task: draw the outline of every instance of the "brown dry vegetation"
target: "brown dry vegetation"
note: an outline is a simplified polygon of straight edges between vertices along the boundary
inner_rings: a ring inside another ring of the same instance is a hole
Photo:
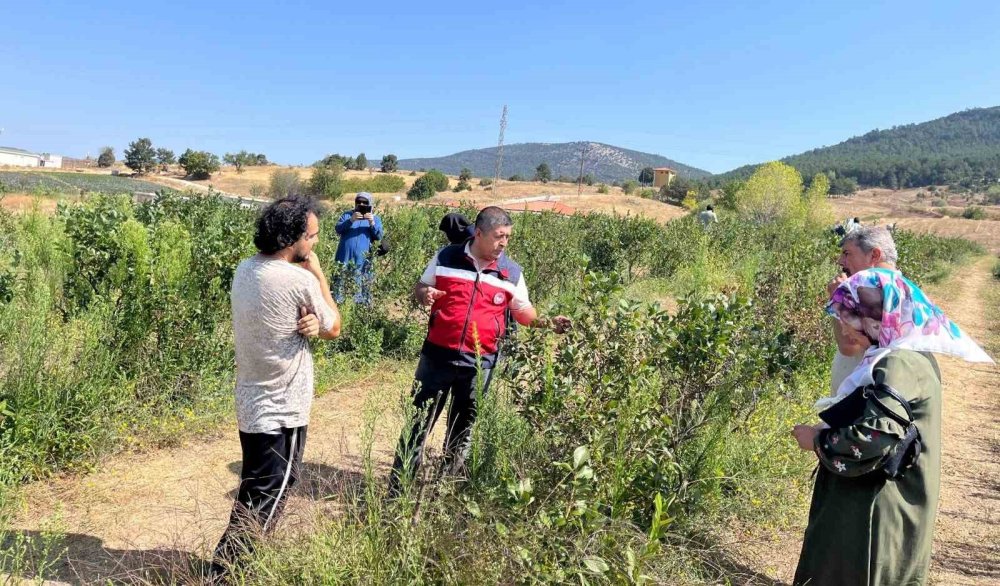
[[[859,191],[855,196],[830,198],[838,220],[857,216],[865,223],[894,224],[898,227],[918,232],[935,234],[941,236],[962,237],[980,244],[993,253],[1000,252],[1000,206],[982,206],[989,220],[972,220],[958,217],[967,204],[963,196],[950,195],[946,192],[931,193],[925,188],[892,191],[888,189],[870,189]],[[950,204],[946,207],[933,207],[930,202],[939,197],[945,199]],[[922,198],[918,197],[919,192],[926,195]]]

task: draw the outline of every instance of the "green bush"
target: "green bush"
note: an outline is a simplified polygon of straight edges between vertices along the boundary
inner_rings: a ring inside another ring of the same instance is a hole
[[[218,156],[204,151],[195,151],[188,149],[179,157],[178,161],[189,177],[198,180],[210,179],[211,174],[219,170],[220,166],[220,162]]]
[[[906,276],[918,284],[939,282],[949,275],[954,266],[963,264],[973,257],[986,252],[979,245],[964,239],[943,237],[929,234],[920,234],[898,228],[893,235],[899,254],[898,267]]]
[[[485,186],[489,186],[493,184],[493,179],[491,178],[481,178],[479,182],[479,185],[485,187]]]
[[[434,196],[436,191],[434,185],[435,183],[433,179],[428,177],[428,175],[423,175],[417,179],[407,192],[407,198],[416,201],[428,199]]]
[[[637,189],[638,185],[637,181],[631,180],[627,180],[622,184],[623,193],[627,195],[631,194]]]
[[[124,152],[125,157],[124,162],[125,166],[132,170],[138,175],[143,175],[148,173],[156,168],[157,162],[157,152],[152,146],[151,140],[147,138],[141,138],[130,143],[128,148]]]
[[[355,193],[359,192],[382,193],[396,193],[401,191],[405,188],[406,182],[404,178],[398,175],[386,174],[380,174],[367,179],[352,178],[342,179],[341,184],[342,193]]]
[[[514,174],[514,175],[509,176],[508,181],[515,182],[520,182],[525,181],[524,177],[518,174]]]
[[[440,171],[435,169],[430,169],[424,176],[431,184],[435,192],[443,192],[449,190],[449,178]]]
[[[539,182],[546,183],[551,180],[552,175],[550,167],[544,162],[538,165],[535,171],[534,180]]]
[[[343,168],[340,164],[335,163],[328,165],[322,164],[314,165],[312,171],[309,181],[308,188],[308,193],[316,197],[334,199],[340,197],[344,192],[344,188],[342,180]]]
[[[380,166],[380,170],[384,173],[388,173],[396,171],[398,167],[398,159],[396,155],[392,154],[387,155],[383,156]]]
[[[606,194],[610,192],[609,188],[606,184],[602,183],[598,185],[597,192],[600,194]]]
[[[291,169],[277,169],[270,174],[269,185],[267,191],[268,196],[274,199],[279,199],[300,193],[304,190],[302,184],[298,171]]]
[[[931,205],[935,207],[947,207],[948,205],[948,201],[943,198],[937,198],[933,200]]]
[[[113,166],[115,162],[114,148],[106,146],[101,149],[97,162],[98,167],[105,168]]]
[[[976,206],[968,206],[963,210],[962,217],[966,219],[983,220],[988,219],[985,211],[982,207]]]

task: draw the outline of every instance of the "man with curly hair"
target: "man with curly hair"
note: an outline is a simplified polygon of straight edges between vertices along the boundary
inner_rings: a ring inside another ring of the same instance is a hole
[[[253,549],[253,538],[271,529],[289,489],[296,481],[306,437],[314,385],[310,337],[332,339],[340,334],[341,318],[313,248],[319,239],[319,209],[312,198],[293,196],[278,200],[266,208],[258,219],[254,243],[260,253],[239,263],[233,279],[231,297],[237,371],[235,394],[242,456],[240,483],[227,530],[216,548],[213,571],[220,575],[242,555]]]

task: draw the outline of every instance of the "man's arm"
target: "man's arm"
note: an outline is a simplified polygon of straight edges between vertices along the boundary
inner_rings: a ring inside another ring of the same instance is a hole
[[[413,299],[419,304],[429,306],[439,299],[445,296],[446,292],[438,289],[421,281],[418,281],[413,290]]]
[[[323,300],[332,314],[331,327],[327,330],[323,330],[320,325],[319,320],[316,316],[311,314],[301,318],[299,322],[299,333],[305,335],[317,335],[322,339],[330,340],[338,337],[341,331],[341,318],[337,304],[332,297],[329,285],[320,265],[316,252],[311,252],[308,260],[299,265],[313,274],[318,281]]]
[[[555,332],[561,334],[572,328],[572,322],[568,317],[560,315],[550,318],[539,316],[536,309],[532,306],[527,307],[519,310],[512,310],[512,315],[517,322],[526,327],[551,329]]]
[[[429,306],[446,294],[444,291],[435,288],[436,282],[437,254],[435,254],[428,263],[423,273],[415,285],[412,294],[413,298],[418,304]]]
[[[540,317],[530,301],[524,277],[521,275],[515,287],[514,295],[510,305],[512,317],[521,325],[534,328],[548,328],[560,334],[571,328],[572,324],[570,319],[564,316],[558,316],[551,318]]]

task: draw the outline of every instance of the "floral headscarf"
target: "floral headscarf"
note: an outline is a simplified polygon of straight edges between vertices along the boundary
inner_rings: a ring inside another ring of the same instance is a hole
[[[848,314],[866,313],[870,311],[864,304],[865,288],[881,290],[881,318],[878,329],[879,347],[884,348],[943,353],[955,356],[970,362],[994,362],[987,354],[934,304],[928,298],[919,287],[895,270],[876,268],[858,272],[835,290],[827,307],[827,312],[844,321]]]
[[[878,361],[892,350],[903,349],[921,352],[935,352],[955,356],[967,361],[993,363],[992,359],[930,300],[919,287],[896,270],[874,268],[855,273],[835,290],[827,306],[827,312],[855,328],[860,324],[869,336],[878,339],[878,345],[870,347],[854,372],[843,381],[832,401],[838,400],[860,386],[872,383],[872,369]],[[816,408],[822,409],[829,406],[831,399],[821,399]]]

